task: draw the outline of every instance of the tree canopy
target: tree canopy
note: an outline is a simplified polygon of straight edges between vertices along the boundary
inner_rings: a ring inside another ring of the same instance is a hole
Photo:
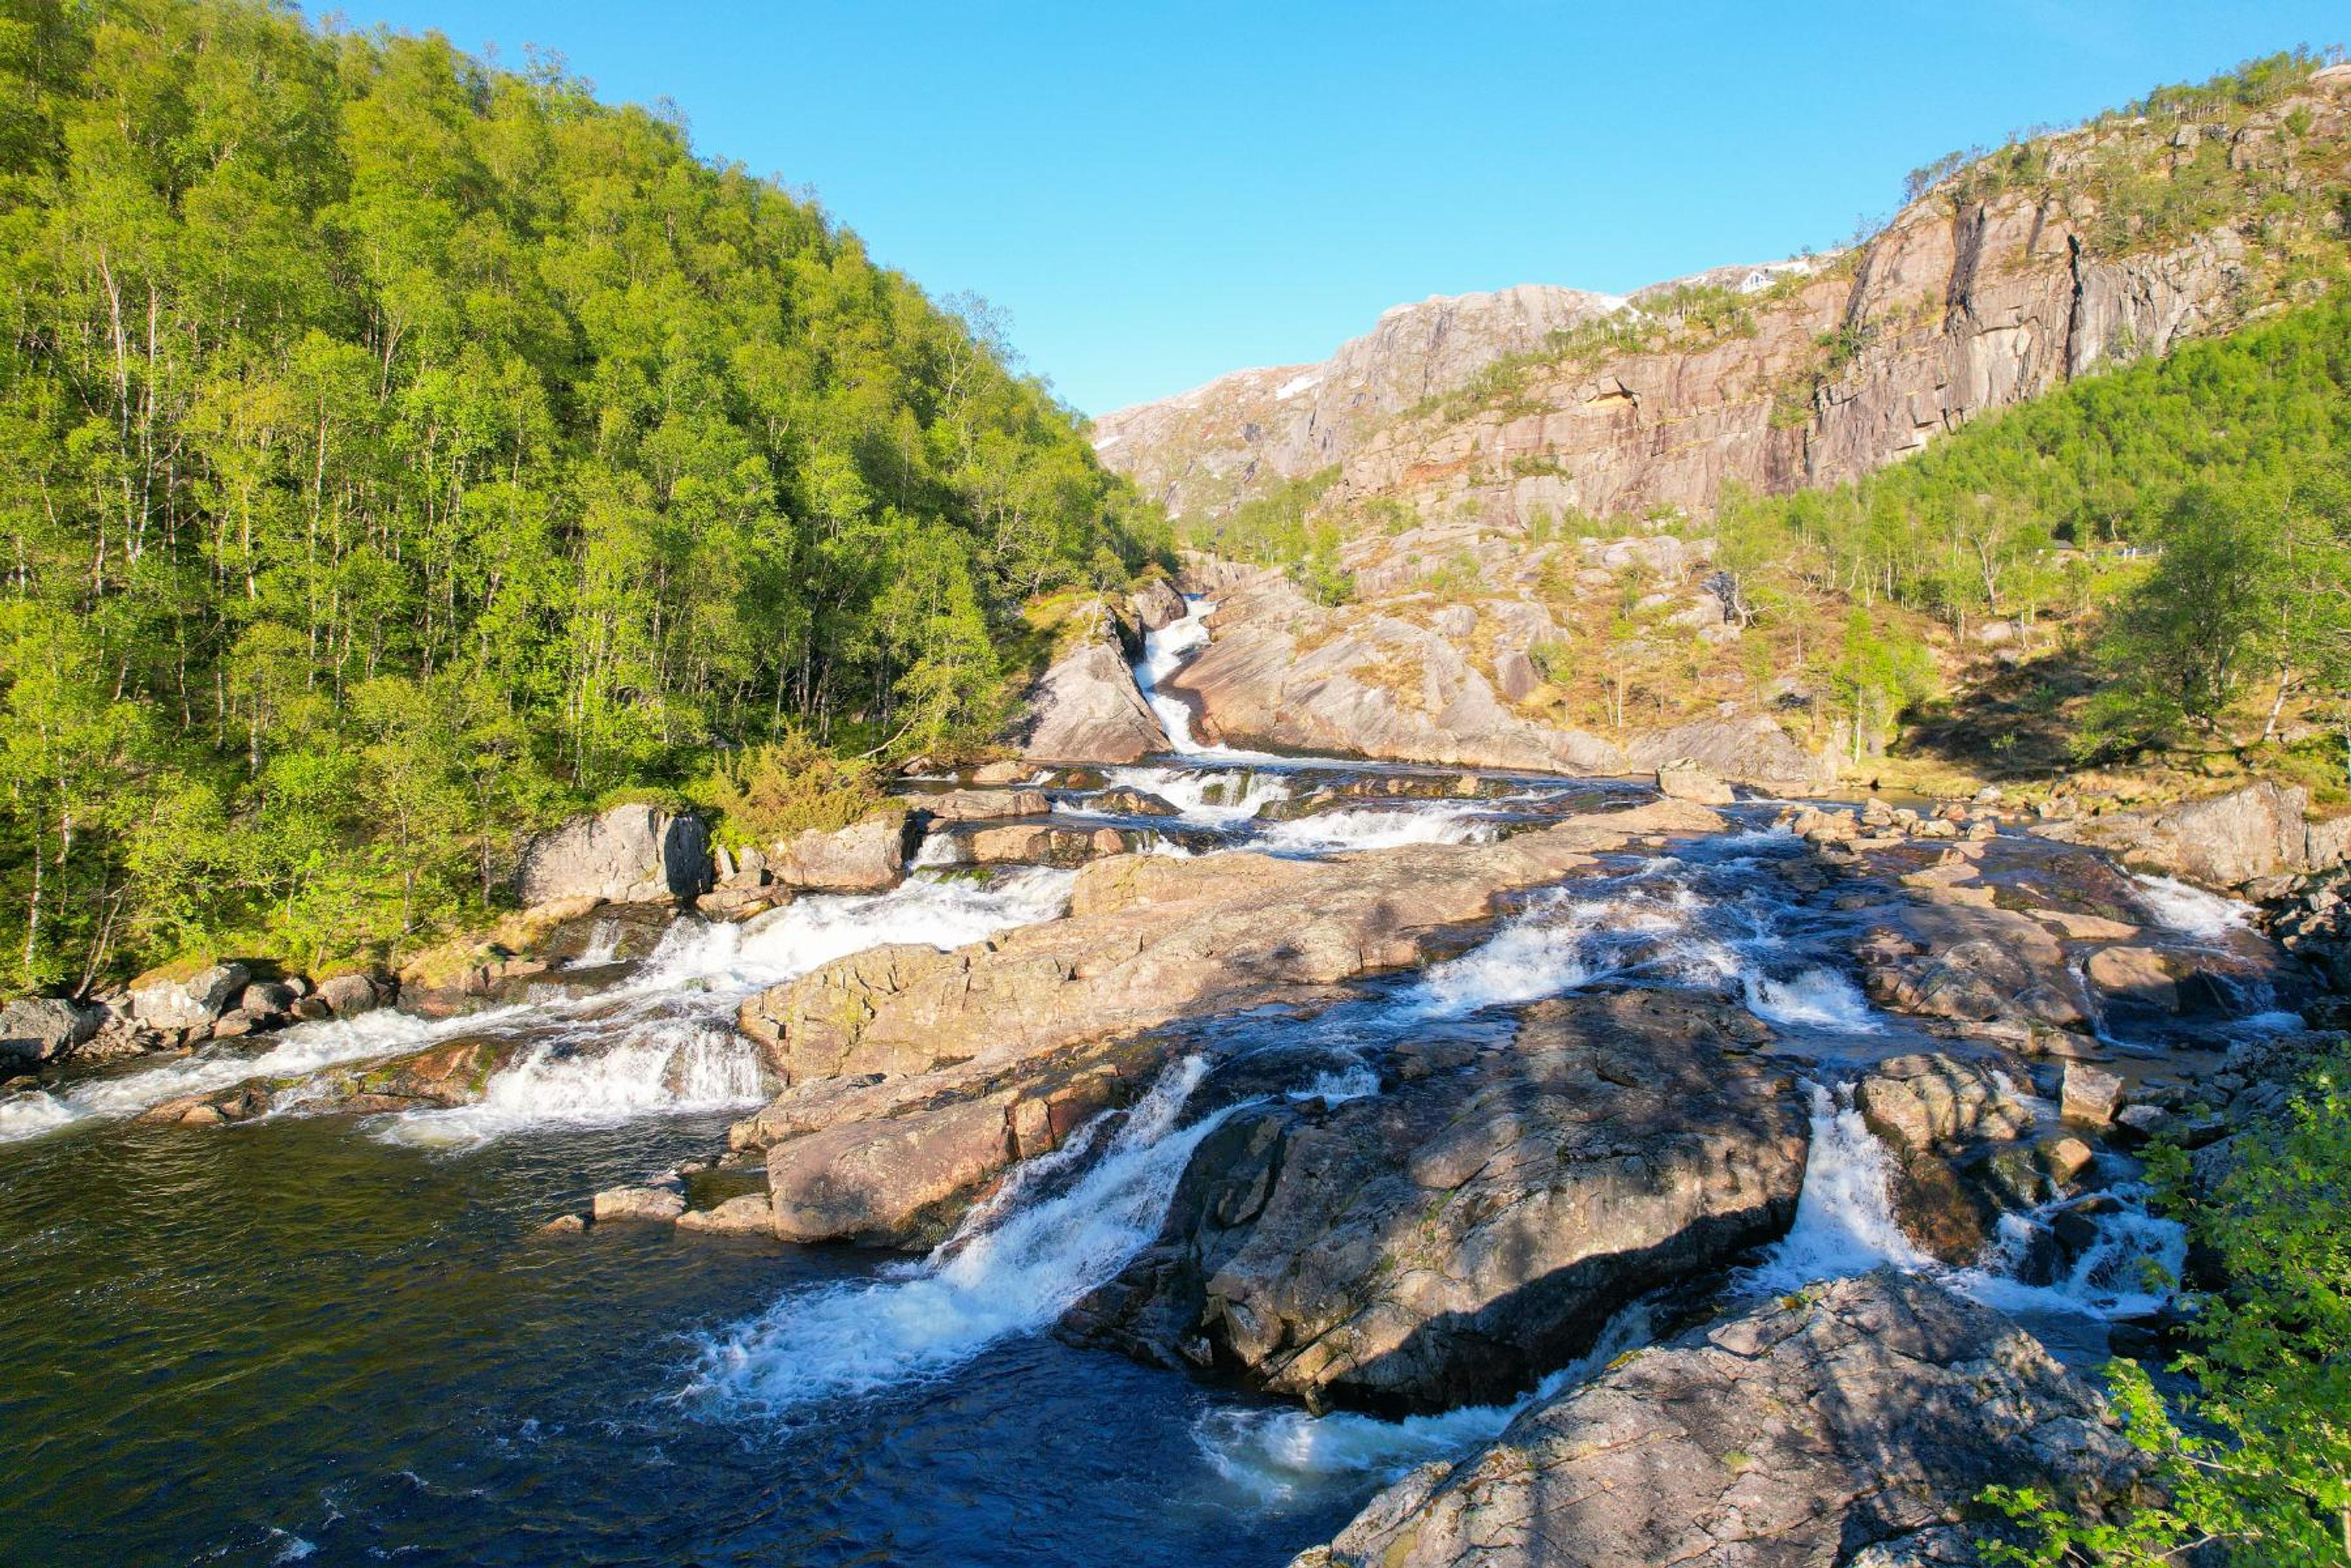
[[[1043,591],[1123,580],[1165,547],[1165,526],[1094,462],[1078,417],[1017,369],[990,311],[935,303],[805,198],[695,152],[675,117],[601,103],[555,60],[497,70],[431,37],[321,30],[257,0],[26,0],[0,24],[0,921],[14,922],[9,986],[78,983],[145,953],[237,939],[308,954],[358,951],[488,890],[517,824],[621,790],[677,784],[719,750],[803,730],[837,747],[936,747],[987,731],[1001,716],[1021,601]]]

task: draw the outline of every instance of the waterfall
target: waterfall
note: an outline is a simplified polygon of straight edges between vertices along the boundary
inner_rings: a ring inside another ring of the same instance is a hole
[[[1497,825],[1478,807],[1441,805],[1381,809],[1342,810],[1268,824],[1258,833],[1259,841],[1270,849],[1327,852],[1427,843],[1489,842],[1496,835]]]
[[[686,1393],[730,1413],[777,1414],[830,1398],[853,1396],[951,1372],[999,1339],[1044,1329],[1086,1292],[1113,1278],[1157,1233],[1179,1178],[1196,1146],[1239,1106],[1179,1126],[1180,1113],[1208,1068],[1196,1056],[1173,1064],[1119,1123],[1096,1158],[1067,1183],[1034,1181],[1038,1174],[1060,1175],[1091,1150],[1093,1136],[1069,1158],[1052,1155],[1016,1169],[1006,1197],[975,1210],[956,1233],[920,1262],[874,1282],[827,1286],[789,1294],[759,1315],[704,1343]],[[1056,1187],[1050,1196],[1022,1201],[1033,1186]]]

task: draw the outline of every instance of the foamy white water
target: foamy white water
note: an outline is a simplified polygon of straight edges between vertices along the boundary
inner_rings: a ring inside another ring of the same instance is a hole
[[[2137,901],[2157,924],[2179,933],[2210,940],[2221,938],[2233,930],[2247,927],[2254,912],[2252,905],[2171,878],[2139,874],[2135,876]]]
[[[1740,1284],[1758,1294],[1775,1294],[1886,1266],[1931,1274],[1968,1296],[2013,1314],[2058,1313],[2104,1320],[2147,1315],[2168,1301],[2186,1260],[2186,1231],[2178,1222],[2145,1213],[2137,1188],[2109,1189],[2126,1207],[2094,1218],[2097,1234],[2062,1281],[2041,1287],[2016,1279],[2015,1270],[2040,1223],[2038,1217],[2004,1215],[1991,1253],[1976,1266],[1953,1270],[1917,1249],[1894,1217],[1889,1152],[1866,1125],[1847,1092],[1834,1095],[1814,1085],[1811,1149],[1795,1224],[1759,1266],[1741,1274]]]
[[[1451,805],[1418,805],[1395,808],[1343,810],[1266,824],[1258,833],[1259,841],[1270,849],[1330,852],[1395,847],[1407,844],[1484,842],[1494,839],[1499,827],[1477,807]]]
[[[1854,1033],[1877,1033],[1882,1027],[1857,985],[1843,973],[1824,967],[1808,967],[1782,980],[1744,970],[1741,977],[1744,999],[1750,1010],[1767,1021],[1792,1027],[1806,1027]]]
[[[1811,1146],[1795,1220],[1788,1235],[1773,1247],[1765,1260],[1742,1278],[1758,1293],[1785,1292],[1816,1282],[1860,1274],[1887,1263],[1911,1271],[1930,1267],[1932,1260],[1914,1245],[1894,1218],[1888,1151],[1867,1127],[1848,1092],[1835,1095],[1818,1084],[1812,1086]]]
[[[1646,1305],[1638,1302],[1614,1316],[1587,1354],[1546,1377],[1525,1397],[1509,1405],[1469,1406],[1390,1421],[1353,1412],[1334,1412],[1317,1417],[1294,1409],[1224,1409],[1208,1412],[1194,1427],[1194,1439],[1217,1473],[1261,1503],[1281,1503],[1335,1483],[1356,1484],[1367,1477],[1389,1480],[1428,1460],[1449,1458],[1499,1437],[1522,1411],[1588,1380],[1625,1352],[1648,1343],[1653,1331]]]
[[[1176,807],[1185,820],[1204,826],[1228,826],[1254,819],[1269,803],[1290,798],[1289,782],[1277,774],[1260,771],[1129,767],[1108,769],[1104,775],[1112,783],[1156,794]]]
[[[1064,1189],[1035,1202],[1000,1201],[973,1214],[956,1234],[920,1263],[874,1282],[828,1286],[788,1295],[765,1312],[705,1344],[686,1394],[728,1411],[776,1414],[828,1398],[852,1396],[951,1371],[1004,1337],[1042,1329],[1089,1291],[1114,1277],[1157,1233],[1177,1182],[1194,1150],[1237,1106],[1179,1128],[1179,1113],[1207,1071],[1205,1059],[1191,1058],[1172,1066],[1125,1117],[1095,1160]],[[1070,1162],[1049,1155],[1058,1170]]]
[[[303,1077],[333,1067],[350,1065],[419,1049],[460,1028],[477,1030],[498,1015],[433,1022],[385,1009],[350,1019],[300,1024],[271,1037],[267,1050],[248,1053],[224,1047],[136,1071],[86,1080],[59,1093],[44,1093],[0,1104],[0,1142],[22,1140],[89,1119],[130,1117],[171,1099],[227,1089],[256,1079]]]
[[[445,1146],[477,1143],[548,1124],[600,1124],[643,1116],[747,1108],[769,1092],[756,1049],[732,1029],[733,1001],[751,991],[784,982],[836,958],[883,944],[925,944],[946,950],[1059,915],[1065,906],[1074,872],[1029,868],[987,878],[916,876],[883,894],[808,897],[740,925],[681,921],[672,925],[643,970],[625,984],[580,1002],[544,1009],[534,1021],[551,1034],[489,1078],[481,1101],[465,1106],[406,1113],[390,1119],[380,1134],[391,1141]]]
[[[454,1108],[405,1113],[391,1118],[381,1133],[387,1141],[441,1147],[469,1145],[548,1124],[607,1124],[645,1115],[744,1109],[764,1103],[768,1087],[755,1048],[719,1021],[675,1019],[643,1027],[622,1042],[597,1051],[554,1041],[534,1045],[518,1061],[491,1076],[479,1103]]]
[[[165,1101],[264,1079],[297,1079],[423,1049],[444,1039],[506,1030],[548,1037],[489,1081],[481,1105],[403,1114],[384,1134],[434,1142],[478,1140],[532,1124],[737,1106],[761,1097],[757,1056],[727,1030],[734,999],[847,955],[886,943],[925,943],[945,949],[1057,915],[1065,908],[1074,873],[1033,867],[986,879],[915,877],[884,894],[809,897],[742,925],[681,920],[673,925],[643,967],[623,984],[587,998],[513,1005],[458,1018],[430,1021],[392,1009],[296,1026],[274,1036],[257,1053],[229,1043],[140,1070],[86,1080],[61,1092],[37,1093],[0,1103],[0,1144],[37,1136],[89,1119],[130,1117]]]

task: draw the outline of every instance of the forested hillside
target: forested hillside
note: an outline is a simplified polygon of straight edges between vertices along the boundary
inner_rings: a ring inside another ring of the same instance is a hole
[[[1073,414],[1011,365],[986,312],[943,309],[812,204],[739,168],[698,159],[677,119],[601,103],[555,63],[496,70],[431,38],[312,29],[290,7],[231,0],[34,0],[0,21],[0,310],[1,768],[0,986],[74,985],[156,954],[244,941],[312,962],[378,945],[491,892],[518,825],[614,792],[692,780],[717,749],[805,731],[841,749],[936,747],[987,731],[1001,716],[1024,600],[1084,580],[1123,582],[1159,547],[1159,527],[1093,459]]]

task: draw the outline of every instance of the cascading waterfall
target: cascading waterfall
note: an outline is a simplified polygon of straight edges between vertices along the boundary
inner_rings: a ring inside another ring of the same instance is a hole
[[[1270,772],[1241,770],[1205,770],[1173,768],[1120,768],[1108,770],[1105,775],[1113,783],[1157,795],[1176,807],[1186,820],[1207,826],[1229,826],[1253,820],[1269,804],[1290,798],[1288,781]]]
[[[1000,1339],[1045,1328],[1085,1293],[1115,1276],[1155,1235],[1191,1154],[1238,1105],[1181,1126],[1180,1113],[1208,1069],[1205,1059],[1193,1056],[1172,1065],[1110,1134],[1098,1157],[1050,1196],[1024,1203],[1019,1197],[1040,1176],[1063,1174],[1075,1158],[1031,1162],[1011,1178],[1020,1191],[973,1212],[957,1232],[922,1261],[871,1283],[830,1286],[786,1296],[761,1315],[703,1344],[686,1395],[726,1413],[779,1414],[828,1399],[857,1396],[949,1372]]]
[[[1544,893],[1471,952],[1431,967],[1415,989],[1425,1012],[1447,1016],[1541,999],[1622,976],[1701,986],[1735,993],[1753,1014],[1779,1025],[1855,1034],[1876,1033],[1882,1027],[1853,980],[1825,965],[1792,967],[1773,957],[1789,944],[1783,928],[1787,911],[1761,880],[1741,875],[1755,863],[1751,857],[1736,854],[1711,865],[1670,856],[1656,857],[1627,875],[1584,887]],[[1759,845],[1775,835],[1745,835]]]
[[[1972,1298],[2019,1316],[2056,1315],[2107,1320],[2145,1316],[2162,1307],[2185,1262],[2186,1232],[2179,1223],[2144,1212],[2142,1188],[2125,1183],[2107,1189],[2121,1206],[2095,1216],[2096,1236],[2062,1279],[2049,1285],[2026,1284],[2013,1271],[2046,1212],[2004,1216],[1991,1252],[1978,1266],[1955,1269],[1938,1263],[1912,1242],[1894,1216],[1891,1155],[1854,1106],[1851,1092],[1813,1086],[1810,1155],[1794,1225],[1761,1263],[1740,1275],[1740,1287],[1759,1295],[1782,1293],[1885,1266],[1929,1274]]]
[[[297,1078],[420,1049],[439,1039],[495,1026],[522,1010],[507,1009],[459,1020],[429,1021],[391,1010],[298,1025],[272,1038],[268,1049],[256,1052],[231,1046],[147,1068],[87,1080],[59,1093],[39,1092],[0,1105],[0,1142],[17,1141],[85,1121],[130,1117],[169,1100],[223,1090],[254,1080]]]
[[[2157,925],[2184,935],[2206,940],[2221,940],[2234,931],[2248,928],[2254,913],[2253,906],[2168,877],[2137,874],[2134,878],[2137,899]]]
[[[1132,667],[1136,683],[1168,736],[1172,748],[1179,754],[1196,754],[1225,749],[1202,747],[1192,735],[1190,709],[1179,699],[1160,692],[1158,684],[1211,640],[1205,618],[1217,607],[1211,601],[1195,598],[1186,600],[1186,615],[1166,626],[1144,634],[1142,655]]]

